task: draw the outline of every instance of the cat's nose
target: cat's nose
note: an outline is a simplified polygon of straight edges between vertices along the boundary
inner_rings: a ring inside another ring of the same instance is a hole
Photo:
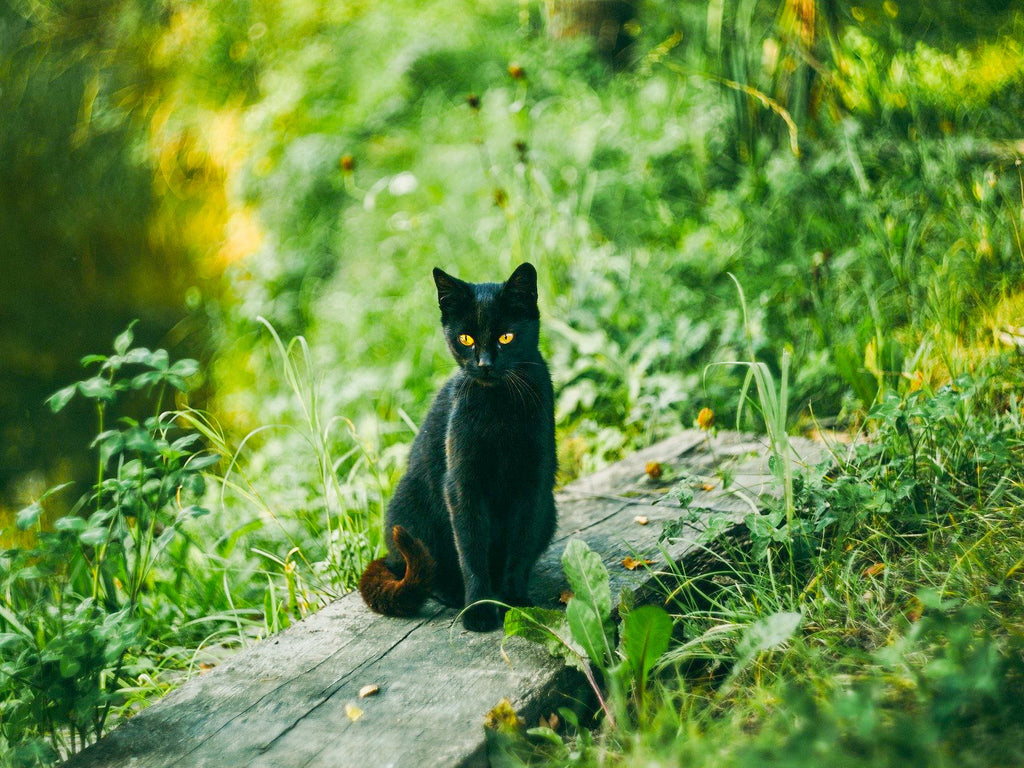
[[[479,369],[483,372],[489,372],[493,366],[493,360],[489,352],[481,351],[478,357],[477,364]]]

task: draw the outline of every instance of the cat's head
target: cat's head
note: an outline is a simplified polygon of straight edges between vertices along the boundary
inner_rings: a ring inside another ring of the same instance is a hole
[[[539,331],[539,313],[537,305],[537,276],[535,267],[525,262],[503,283],[466,283],[435,267],[433,274],[437,289],[443,329],[451,352],[464,371],[475,381],[485,386],[501,381],[523,364],[536,359]]]

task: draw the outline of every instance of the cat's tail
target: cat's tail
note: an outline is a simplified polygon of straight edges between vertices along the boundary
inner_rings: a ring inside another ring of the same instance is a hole
[[[360,580],[359,590],[367,606],[375,612],[391,616],[409,616],[416,612],[429,595],[435,563],[427,548],[422,541],[414,537],[402,526],[396,525],[392,530],[395,547],[405,560],[405,575],[399,580],[387,565],[384,558],[372,561],[367,567]]]

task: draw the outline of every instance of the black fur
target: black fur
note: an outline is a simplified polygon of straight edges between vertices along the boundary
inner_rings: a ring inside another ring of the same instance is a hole
[[[470,284],[434,269],[445,338],[461,369],[441,388],[412,446],[407,472],[400,482],[387,511],[387,570],[400,580],[406,572],[406,556],[394,545],[395,525],[423,542],[435,562],[432,579],[433,592],[444,602],[460,607],[489,598],[515,605],[528,605],[527,587],[530,570],[551,539],[555,525],[553,490],[556,467],[552,387],[549,372],[538,348],[539,324],[535,268],[523,263],[504,284]],[[483,632],[500,626],[501,613],[494,605],[477,605],[462,614],[465,628]],[[462,333],[476,340],[471,347],[458,342]],[[497,339],[510,332],[515,337],[503,345]],[[388,605],[372,605],[373,609],[389,614]]]

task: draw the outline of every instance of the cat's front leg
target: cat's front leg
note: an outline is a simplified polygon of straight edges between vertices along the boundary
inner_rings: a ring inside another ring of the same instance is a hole
[[[539,493],[536,498],[527,499],[513,506],[511,531],[506,552],[506,561],[500,594],[503,601],[513,606],[527,606],[532,605],[528,589],[532,567],[549,544],[554,532],[556,515],[553,495],[549,491]]]
[[[482,600],[491,601],[496,598],[490,575],[490,517],[485,502],[450,474],[445,481],[445,500],[448,508],[463,580],[465,610],[462,615],[462,622],[466,629],[479,632],[492,630],[501,626],[502,618],[498,607],[492,603],[474,604]]]

